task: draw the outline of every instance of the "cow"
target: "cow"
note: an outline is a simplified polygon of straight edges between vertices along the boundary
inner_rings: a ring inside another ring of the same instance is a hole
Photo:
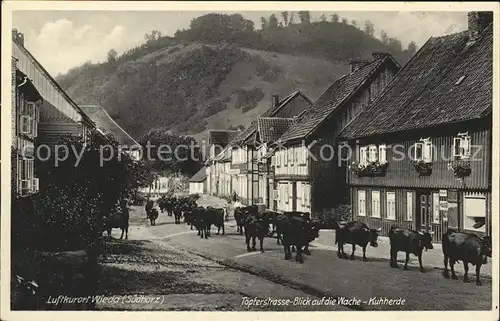
[[[212,224],[218,228],[216,235],[220,235],[220,231],[222,228],[222,233],[224,236],[225,232],[224,219],[224,209],[220,208],[214,208],[209,206],[206,210],[208,216],[208,234],[210,237],[210,229]]]
[[[256,250],[256,238],[258,238],[260,243],[260,252],[264,253],[263,244],[263,238],[269,234],[269,220],[268,216],[264,213],[260,214],[256,211],[250,206],[247,209],[244,219],[244,227],[245,239],[248,253]],[[250,239],[252,239],[252,247],[250,247]]]
[[[245,222],[246,217],[251,214],[253,215],[257,215],[258,213],[258,206],[256,205],[250,205],[252,206],[240,207],[236,207],[234,211],[234,215],[237,226],[237,231],[241,236],[243,233]]]
[[[444,270],[443,274],[445,278],[449,278],[448,267],[448,260],[450,265],[452,279],[458,279],[454,270],[454,264],[459,261],[462,261],[464,266],[464,271],[463,282],[468,283],[468,265],[469,263],[476,267],[476,285],[480,286],[482,283],[480,279],[480,270],[482,265],[487,264],[487,257],[492,257],[492,246],[491,239],[488,235],[481,238],[475,234],[456,231],[450,229],[443,235],[442,242],[442,249],[444,256]]]
[[[281,236],[278,230],[277,225],[277,220],[279,215],[281,215],[277,212],[271,211],[266,211],[270,221],[271,226],[272,224],[272,229],[269,235],[271,237],[275,234],[273,233],[277,233],[277,244],[280,245],[281,245]]]
[[[182,205],[178,204],[173,207],[173,212],[175,224],[181,224],[181,219],[183,211],[182,212],[183,208]]]
[[[381,228],[377,229],[370,229],[365,223],[356,221],[347,222],[343,221],[337,221],[335,229],[336,231],[335,240],[335,244],[338,244],[338,251],[337,256],[340,258],[348,258],[343,249],[344,244],[352,244],[352,253],[350,257],[351,260],[355,260],[354,252],[355,254],[356,245],[362,246],[363,251],[363,261],[368,261],[366,257],[366,248],[369,243],[373,248],[378,246],[377,238],[378,240],[378,234],[381,230]]]
[[[121,205],[121,209],[112,213],[108,216],[103,218],[103,222],[104,230],[107,231],[108,236],[112,236],[111,235],[112,228],[120,228],[122,232],[120,238],[122,240],[125,232],[125,239],[128,239],[129,217],[129,210],[127,206],[127,202],[122,200]]]
[[[210,218],[208,214],[206,209],[200,206],[194,209],[193,210],[193,219],[192,223],[198,231],[198,235],[202,238],[208,239],[208,237],[210,234]]]
[[[290,217],[300,217],[306,220],[306,221],[310,221],[310,213],[305,212],[301,212],[294,211],[290,212],[285,212],[280,215],[284,215]],[[273,225],[276,224],[277,241],[277,245],[278,244],[282,243],[282,231],[275,222]],[[309,250],[309,244],[306,244],[303,253],[307,255],[311,255],[310,251]],[[294,252],[296,251],[296,246],[292,245],[291,249],[293,253]],[[275,220],[277,222],[279,215],[277,215]]]
[[[152,200],[148,200],[146,203],[145,208],[146,213],[146,217],[148,217],[148,214],[153,207],[154,207],[154,202]]]
[[[154,226],[156,225],[155,222],[159,215],[158,210],[156,208],[152,208],[147,214],[151,225]]]
[[[290,246],[295,246],[296,250],[296,261],[301,263],[305,262],[302,255],[303,251],[303,248],[306,249],[309,243],[319,236],[319,231],[320,227],[318,223],[310,220],[303,216],[282,214],[277,217],[277,229],[279,229],[282,234],[282,242],[285,254],[285,260],[289,260],[292,256]]]
[[[433,232],[421,231],[399,228],[393,225],[390,229],[389,233],[390,247],[390,268],[398,268],[397,259],[397,253],[400,251],[406,252],[406,258],[404,267],[404,271],[408,269],[407,265],[409,261],[410,254],[413,254],[418,257],[420,268],[420,272],[424,272],[422,261],[422,255],[423,249],[428,250],[433,249],[432,240],[432,236]]]

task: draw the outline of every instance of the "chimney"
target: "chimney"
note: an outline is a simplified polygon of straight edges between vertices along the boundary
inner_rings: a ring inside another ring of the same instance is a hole
[[[353,60],[349,62],[350,67],[350,71],[351,73],[359,69],[365,65],[369,63],[369,61],[365,60]]]
[[[279,94],[273,94],[272,97],[272,107],[275,107],[279,105]]]
[[[390,56],[390,54],[386,52],[373,52],[372,54],[373,60],[379,60],[384,58]]]
[[[15,29],[12,29],[12,33],[13,41],[17,42],[19,44],[24,47],[24,34],[17,31],[19,30]]]
[[[480,12],[478,11],[468,12],[468,20],[469,44],[476,41],[480,35],[489,24],[493,22],[493,12],[489,11],[484,11]]]

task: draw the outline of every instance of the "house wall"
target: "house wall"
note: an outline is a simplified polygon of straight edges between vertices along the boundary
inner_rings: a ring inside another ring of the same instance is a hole
[[[20,45],[13,41],[12,54],[18,61],[17,66],[32,82],[46,102],[56,107],[56,109],[74,122],[78,122],[82,121],[82,117],[75,106],[73,102],[69,101],[60,89],[58,89],[53,82],[47,75],[47,74],[32,57],[30,57]],[[41,119],[44,120],[44,114],[45,108],[41,114]]]
[[[189,182],[189,193],[190,195],[195,194],[202,194],[204,193],[204,189],[205,181],[203,182]]]
[[[378,138],[370,140],[360,141],[359,146],[374,144],[387,144],[386,152],[388,163],[386,174],[380,177],[358,177],[350,171],[348,175],[351,185],[383,186],[400,187],[474,189],[488,189],[491,185],[491,152],[488,141],[491,137],[491,130],[477,127],[473,131],[469,125],[464,124],[448,130],[449,134],[444,130],[436,131],[429,130],[416,134],[406,135],[406,139],[400,135],[396,138]],[[456,179],[453,174],[447,167],[452,158],[453,139],[457,133],[468,132],[471,138],[472,153],[477,161],[471,161],[471,175],[465,179],[464,183]],[[432,164],[432,175],[420,177],[415,170],[408,155],[412,155],[414,149],[413,145],[428,136],[434,147],[435,159]],[[359,148],[352,144],[351,145],[356,161],[359,160]]]
[[[434,233],[433,237],[435,242],[441,242],[442,236],[448,227],[462,229],[482,235],[491,233],[491,140],[490,119],[480,121],[470,122],[421,131],[409,132],[392,136],[368,138],[360,141],[359,146],[373,144],[386,144],[387,169],[384,175],[377,177],[359,177],[350,170],[348,174],[354,218],[365,222],[375,228],[382,227],[382,234],[386,236],[391,225],[414,229],[431,229]],[[457,179],[447,167],[449,162],[453,160],[453,139],[459,133],[469,132],[471,148],[471,174],[463,180]],[[425,176],[419,176],[412,164],[414,143],[420,142],[420,137],[429,138],[433,147],[432,172]],[[372,217],[371,201],[372,191],[380,191],[381,218]],[[396,217],[392,219],[387,217],[387,192],[395,192]],[[366,216],[359,215],[359,190],[366,190]],[[473,228],[474,221],[479,219],[485,220],[486,224],[480,228]],[[429,196],[430,208],[426,210],[424,206],[419,205]],[[352,146],[357,161],[359,158],[359,149]],[[425,216],[427,210],[430,216],[426,221]]]
[[[357,186],[351,188],[353,219],[364,222],[371,228],[382,228],[381,235],[387,236],[392,225],[402,228],[418,230],[426,230],[434,232],[433,237],[433,242],[441,242],[443,233],[447,231],[448,227],[475,233],[479,235],[491,234],[491,196],[491,191],[458,191],[451,189],[424,189],[369,186]],[[388,218],[388,193],[395,193],[395,218]],[[470,217],[486,216],[486,225],[476,229],[471,226],[475,223]],[[373,192],[379,192],[380,217],[374,217],[374,207],[377,203],[373,203]],[[422,209],[420,196],[422,192],[429,195],[428,208]],[[363,203],[360,191],[365,194],[365,210],[360,212]],[[479,199],[479,206],[475,204],[470,204],[470,199]],[[484,212],[478,212],[477,208],[484,208]],[[427,217],[423,218],[426,213]]]

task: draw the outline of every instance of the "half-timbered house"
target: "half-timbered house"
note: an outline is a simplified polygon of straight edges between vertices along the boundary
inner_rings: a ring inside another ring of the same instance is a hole
[[[382,233],[387,235],[391,225],[418,230],[434,231],[434,241],[440,242],[443,233],[450,227],[482,234],[491,233],[492,132],[492,12],[470,12],[468,18],[468,31],[429,39],[399,73],[387,88],[382,96],[351,122],[339,137],[349,143],[355,157],[348,175],[354,217],[374,228],[382,227]]]
[[[17,67],[31,82],[43,98],[43,102],[39,107],[39,120],[38,127],[37,144],[53,145],[57,143],[61,135],[73,134],[84,138],[88,137],[95,125],[91,120],[66,93],[46,70],[24,46],[24,35],[13,28],[12,35],[12,56],[16,59]]]
[[[337,149],[335,142],[335,138],[341,130],[359,114],[367,105],[378,97],[400,68],[398,64],[390,54],[378,52],[373,54],[373,59],[369,61],[352,61],[350,73],[338,79],[326,90],[308,111],[280,137],[277,149],[273,156],[275,193],[278,197],[275,210],[280,211],[301,211],[313,213],[332,208],[340,204],[348,202],[345,181],[345,170],[338,166]]]
[[[240,131],[232,130],[210,130],[208,136],[208,150],[209,150],[205,169],[207,177],[206,185],[206,190],[209,194],[224,197],[229,196],[232,191],[231,186],[231,182],[229,170],[229,165],[228,154],[230,150],[226,148],[231,140],[233,140]]]
[[[247,129],[241,132],[231,143],[232,148],[231,167],[233,187],[240,200],[243,204],[264,204],[259,202],[259,166],[257,160],[257,152],[260,142],[256,139],[258,127],[257,120],[253,120]],[[312,103],[310,99],[300,91],[295,91],[281,100],[277,94],[272,95],[272,105],[261,117],[291,118],[300,114],[311,107]]]

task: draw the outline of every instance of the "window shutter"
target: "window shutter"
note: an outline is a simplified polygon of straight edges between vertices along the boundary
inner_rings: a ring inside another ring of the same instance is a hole
[[[379,148],[379,162],[382,163],[386,163],[386,145],[380,145]]]
[[[423,160],[426,162],[432,162],[433,158],[432,149],[432,144],[430,141],[426,141],[424,144],[423,153]]]
[[[456,157],[460,156],[461,140],[460,138],[456,137],[455,136],[453,143],[453,156]]]
[[[464,156],[466,158],[470,157],[470,136],[464,136],[460,141],[462,152],[462,156]]]

